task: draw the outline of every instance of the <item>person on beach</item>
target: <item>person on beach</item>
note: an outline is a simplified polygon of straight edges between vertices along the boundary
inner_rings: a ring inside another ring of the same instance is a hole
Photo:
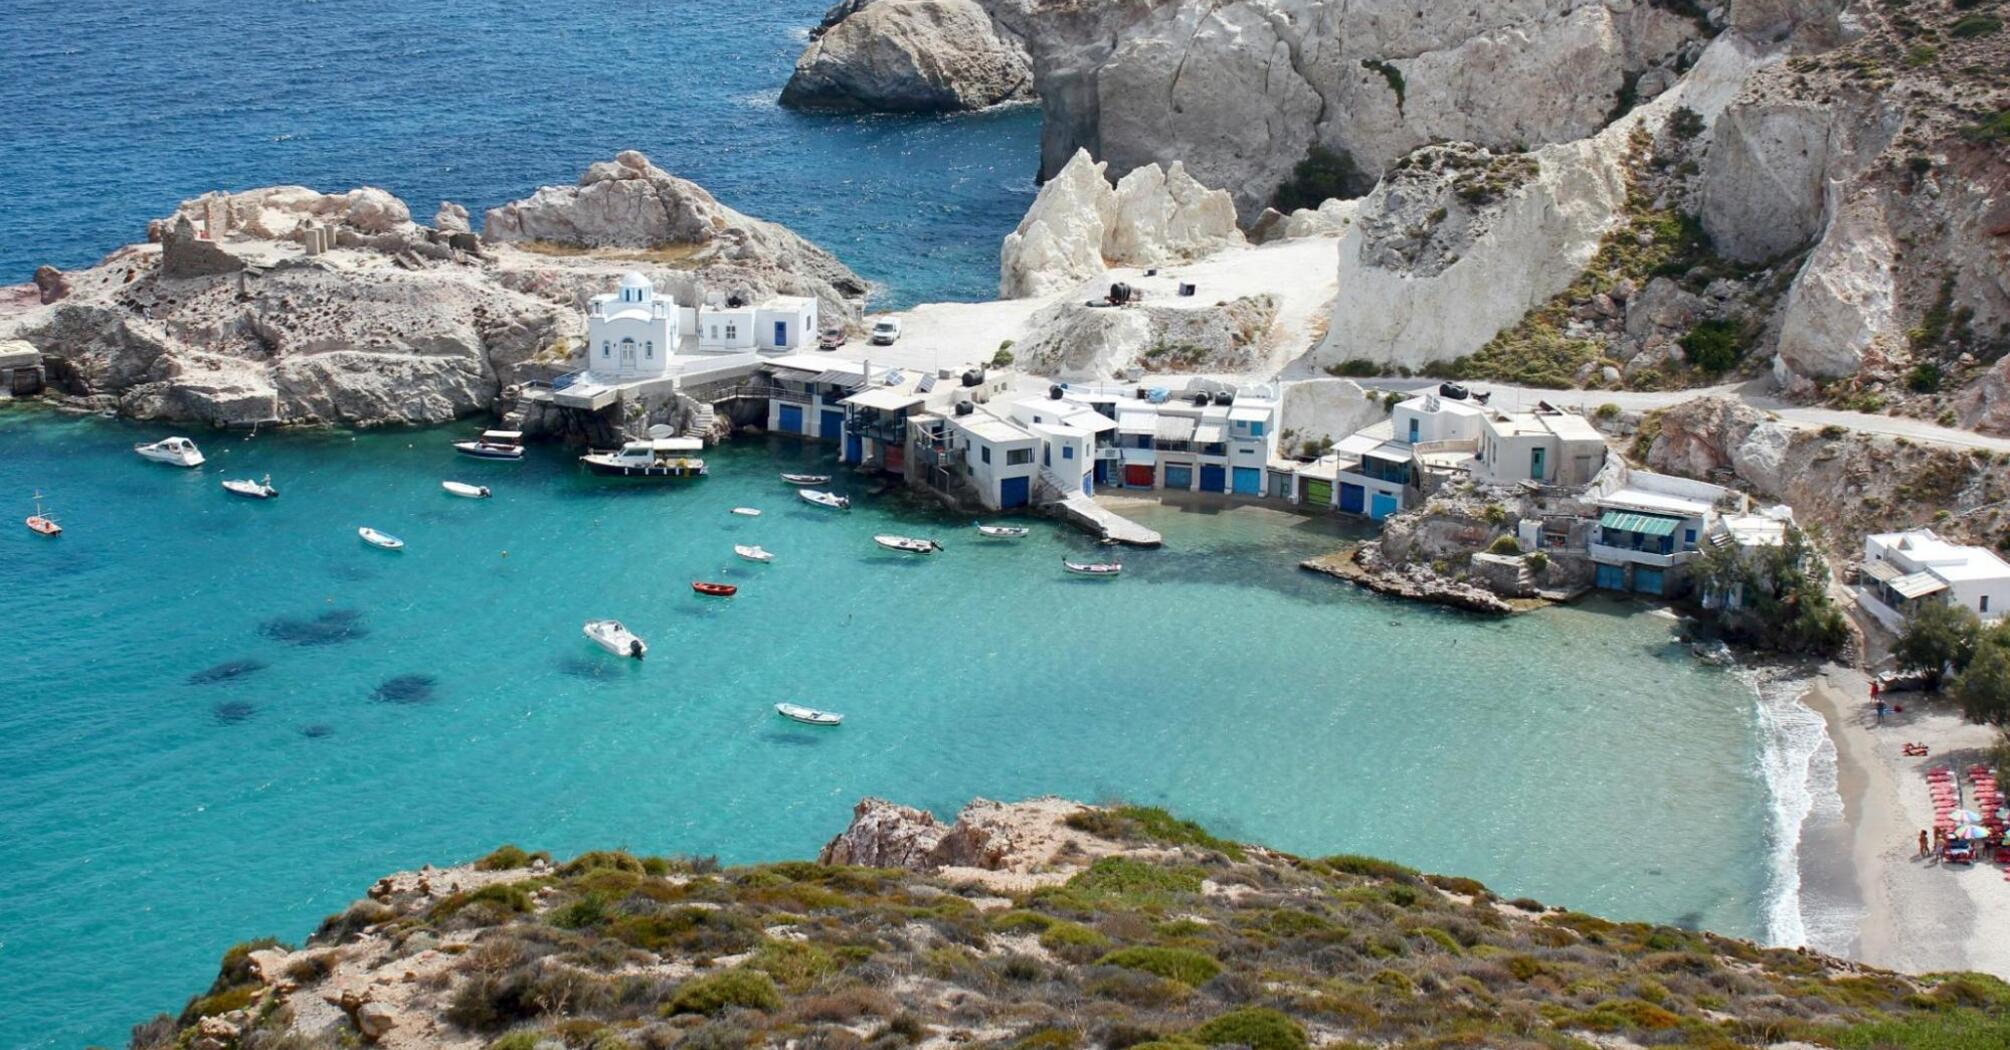
[[[1876,701],[1875,707],[1877,722],[1881,725],[1887,712],[1887,703],[1881,698]]]
[[[1928,832],[1924,829],[1920,829],[1918,836],[1918,856],[1922,858],[1926,857],[1929,852],[1929,847]]]

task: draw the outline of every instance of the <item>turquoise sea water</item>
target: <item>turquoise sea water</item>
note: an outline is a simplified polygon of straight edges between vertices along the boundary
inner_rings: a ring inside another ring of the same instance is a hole
[[[927,503],[864,493],[848,515],[800,505],[775,472],[827,465],[823,449],[785,439],[743,441],[712,455],[713,477],[678,487],[636,487],[591,479],[554,447],[513,466],[456,458],[444,432],[199,437],[212,465],[190,472],[139,461],[127,446],[165,431],[16,411],[0,415],[0,583],[8,601],[0,700],[0,1047],[123,1043],[126,1027],[200,989],[229,943],[266,933],[297,939],[387,871],[470,858],[506,840],[563,854],[609,845],[743,861],[805,856],[842,827],[856,798],[874,793],[949,813],[970,796],[1124,798],[1169,806],[1222,832],[1309,854],[1365,852],[1610,916],[1680,922],[1762,937],[1775,851],[1752,691],[1683,655],[1667,619],[1603,602],[1497,622],[1399,604],[1296,569],[1295,560],[1334,545],[1335,528],[1259,510],[1172,506],[1143,515],[1169,539],[1165,550],[1126,553],[1122,580],[1082,582],[1059,573],[1060,556],[1094,550],[1081,536],[1041,521],[1026,542],[993,544]],[[582,620],[622,617],[654,647],[641,665],[603,655],[579,635]],[[776,700],[801,700],[848,714],[836,731],[795,727],[770,712]],[[878,551],[869,536],[884,530],[939,537],[948,551],[925,560]],[[284,495],[268,504],[228,497],[218,480],[270,472]],[[36,487],[69,531],[50,541],[20,526]],[[445,477],[491,484],[494,500],[458,501],[438,489]],[[388,555],[357,541],[359,524],[401,535],[410,548]],[[735,561],[731,544],[757,541],[778,555],[769,567]],[[742,584],[730,601],[694,597],[696,577]],[[264,666],[218,682],[200,673],[233,660]]]
[[[569,184],[592,162],[635,148],[743,211],[787,225],[832,251],[883,290],[879,305],[992,297],[997,287],[998,245],[1031,203],[1038,160],[1039,112],[1025,107],[954,118],[833,117],[790,113],[774,103],[826,0],[629,0],[616,4],[489,0],[292,0],[248,6],[235,0],[135,4],[122,0],[8,0],[0,8],[0,284],[25,281],[39,263],[78,268],[144,236],[146,221],[205,191],[297,182],[333,192],[368,183],[396,193],[427,223],[441,198],[461,202],[475,215],[547,184]]]

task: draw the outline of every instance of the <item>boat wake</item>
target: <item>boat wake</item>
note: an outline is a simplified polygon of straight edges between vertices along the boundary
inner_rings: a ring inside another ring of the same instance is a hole
[[[1837,753],[1823,717],[1801,701],[1813,678],[1789,672],[1742,668],[1735,672],[1754,692],[1759,733],[1759,760],[1770,800],[1767,835],[1770,850],[1764,920],[1766,942],[1781,947],[1808,947],[1844,954],[1852,944],[1857,915],[1847,902],[1813,894],[1804,883],[1802,845],[1813,836],[1841,831],[1845,822],[1838,780]]]

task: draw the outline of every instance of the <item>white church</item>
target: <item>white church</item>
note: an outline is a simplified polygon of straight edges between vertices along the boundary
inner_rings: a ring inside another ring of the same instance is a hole
[[[815,297],[777,296],[754,306],[732,303],[687,308],[658,292],[646,276],[632,272],[622,276],[617,291],[594,296],[588,305],[587,370],[592,381],[619,383],[663,377],[698,362],[692,356],[742,353],[777,354],[809,349],[817,337],[818,306]]]

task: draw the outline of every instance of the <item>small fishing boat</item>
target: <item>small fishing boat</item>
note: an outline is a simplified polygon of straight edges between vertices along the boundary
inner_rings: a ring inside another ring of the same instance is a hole
[[[1091,577],[1109,578],[1118,576],[1122,571],[1121,563],[1112,562],[1090,563],[1063,559],[1063,564],[1066,571],[1073,574]]]
[[[792,485],[803,486],[828,484],[831,480],[831,475],[793,473],[780,473],[780,478],[785,482]]]
[[[521,460],[526,452],[522,444],[522,431],[511,431],[492,430],[483,432],[477,439],[454,442],[453,447],[458,452],[475,458],[511,461]]]
[[[1025,527],[987,525],[979,523],[976,528],[980,535],[990,538],[1009,539],[1023,538],[1030,534],[1030,529]]]
[[[613,654],[640,660],[647,652],[647,644],[618,621],[609,619],[588,621],[583,625],[583,633],[598,646]]]
[[[800,723],[818,726],[836,726],[842,723],[844,716],[838,713],[825,711],[788,703],[777,703],[774,708],[779,715]]]
[[[873,537],[875,543],[884,548],[897,551],[927,555],[946,548],[932,539],[924,539],[892,535],[882,534]]]
[[[706,463],[695,454],[703,450],[703,440],[696,438],[667,437],[628,441],[617,451],[594,451],[580,457],[580,462],[596,475],[660,479],[695,478],[707,475]]]
[[[184,437],[173,436],[151,443],[138,443],[133,446],[135,453],[149,460],[187,468],[200,467],[206,460],[193,441]]]
[[[368,527],[362,527],[358,529],[358,534],[363,541],[379,548],[393,551],[402,550],[405,544],[402,540],[390,535]]]
[[[830,492],[806,489],[802,489],[798,491],[799,497],[806,502],[830,508],[848,510],[852,504],[849,498]]]
[[[738,588],[734,585],[716,582],[702,581],[693,581],[691,586],[693,591],[701,595],[717,597],[730,597],[737,593]]]
[[[52,537],[58,535],[64,530],[44,511],[39,491],[34,496],[36,507],[35,513],[25,519],[25,524],[28,529],[42,535]]]
[[[473,499],[483,499],[490,498],[492,494],[491,490],[486,486],[477,486],[450,480],[441,482],[443,490],[455,496]]]
[[[763,563],[772,562],[774,555],[758,545],[735,545],[733,549],[736,555],[744,560]]]
[[[736,507],[731,510],[731,514],[748,517],[758,517],[762,513],[759,509],[747,507]]]
[[[224,480],[220,483],[225,490],[234,494],[250,498],[261,499],[275,498],[280,492],[270,483],[270,475],[268,474],[258,481],[247,479]]]

